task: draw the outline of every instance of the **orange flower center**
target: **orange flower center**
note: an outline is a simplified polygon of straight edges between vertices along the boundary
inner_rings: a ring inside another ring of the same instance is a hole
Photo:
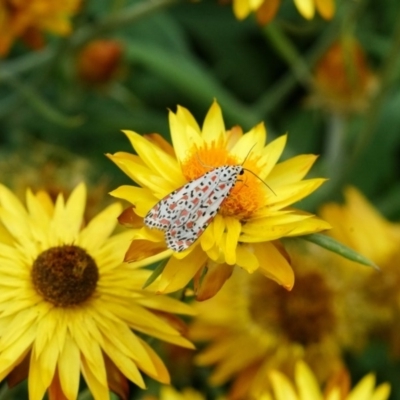
[[[222,203],[219,212],[224,216],[233,216],[239,219],[248,219],[257,210],[265,205],[266,191],[268,189],[262,181],[257,176],[259,169],[257,166],[257,160],[253,159],[246,159],[243,165],[245,169],[244,174],[237,177],[236,183],[230,192],[225,193],[225,199]],[[185,177],[189,182],[198,178],[217,167],[229,165],[235,166],[240,165],[243,161],[232,155],[221,145],[214,142],[199,149],[195,146],[190,155],[182,164],[182,170]]]

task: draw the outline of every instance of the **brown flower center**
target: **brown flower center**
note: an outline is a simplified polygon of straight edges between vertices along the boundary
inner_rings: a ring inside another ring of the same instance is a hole
[[[264,282],[262,286],[256,284],[255,290],[251,293],[250,310],[251,316],[256,323],[269,330],[273,329],[278,334],[285,334],[292,341],[305,345],[318,342],[324,337],[332,332],[335,326],[335,314],[333,308],[333,294],[323,278],[318,272],[310,272],[309,273],[296,275],[296,282],[292,291],[288,292],[284,289],[275,283],[270,281]]]
[[[32,271],[32,280],[35,288],[40,295],[47,301],[58,307],[67,307],[81,304],[89,298],[95,290],[99,276],[97,265],[91,256],[86,251],[79,247],[71,245],[65,245],[58,247],[53,247],[41,253],[36,259],[33,264]]]

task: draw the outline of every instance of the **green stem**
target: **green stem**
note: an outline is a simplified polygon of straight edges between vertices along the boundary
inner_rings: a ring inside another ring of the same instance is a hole
[[[278,105],[284,101],[287,96],[291,93],[298,83],[298,77],[292,73],[288,73],[274,85],[265,94],[260,97],[254,105],[253,108],[263,115],[267,115],[277,108]],[[303,64],[307,65],[307,71],[311,70],[311,69],[316,62],[326,51],[338,36],[340,32],[338,23],[332,22],[320,36],[320,38],[310,51],[305,56],[305,61],[302,62],[303,66],[301,69],[305,68]],[[309,79],[309,73],[307,72],[307,77],[304,77],[305,81]],[[293,53],[292,55],[289,57],[293,57]]]
[[[309,67],[288,37],[283,32],[278,25],[272,22],[263,27],[263,32],[279,54],[286,62],[299,82],[308,89],[312,86],[312,76],[310,72]]]
[[[353,154],[352,166],[360,156],[364,150],[371,141],[372,137],[376,132],[376,126],[382,108],[387,95],[391,88],[393,83],[399,78],[400,62],[400,24],[398,24],[392,37],[393,37],[389,53],[384,61],[379,74],[380,90],[377,96],[373,100],[365,121],[364,128],[358,136],[359,139]],[[397,19],[398,21],[400,17],[400,12]]]
[[[180,2],[180,0],[147,0],[133,5],[129,7],[122,9],[115,13],[90,26],[85,26],[78,30],[71,38],[71,43],[73,47],[80,46],[90,40],[102,34],[130,24],[155,12],[163,9]]]
[[[342,175],[344,166],[346,162],[348,154],[347,155],[346,138],[346,125],[347,121],[345,116],[337,113],[329,114],[328,125],[328,134],[326,149],[326,175],[331,179],[330,183],[334,184],[339,180]]]

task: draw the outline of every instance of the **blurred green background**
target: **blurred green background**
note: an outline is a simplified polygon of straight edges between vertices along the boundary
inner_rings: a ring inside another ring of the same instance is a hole
[[[301,208],[315,211],[322,202],[341,199],[341,189],[349,183],[358,187],[385,216],[394,221],[400,218],[400,4],[397,0],[374,1],[370,0],[336,0],[337,11],[332,21],[325,21],[317,15],[311,20],[303,19],[291,0],[282,0],[277,16],[267,26],[259,26],[253,15],[242,21],[236,20],[230,4],[221,5],[215,0],[188,2],[174,0],[102,1],[86,0],[73,20],[73,30],[70,36],[62,37],[47,35],[44,47],[34,51],[18,39],[0,62],[0,164],[3,182],[12,186],[17,181],[30,181],[29,173],[36,168],[44,175],[43,165],[52,160],[56,169],[66,167],[64,178],[68,179],[68,167],[78,159],[83,162],[77,173],[95,185],[106,182],[107,191],[130,181],[103,154],[132,150],[120,129],[130,129],[140,133],[159,133],[169,139],[168,109],[175,110],[178,104],[188,108],[200,123],[215,97],[221,106],[227,127],[240,124],[246,131],[260,121],[265,121],[270,140],[287,132],[290,138],[283,158],[303,153],[321,154],[312,176],[324,176],[330,179],[318,192],[300,204]],[[334,42],[353,37],[358,40],[377,82],[377,91],[367,100],[368,110],[355,113],[343,113],[322,107],[311,107],[309,99],[313,89],[313,72],[317,62]],[[392,399],[400,399],[400,363],[392,359],[384,343],[372,343],[360,356],[348,356],[347,361],[355,380],[371,370],[376,370],[379,382],[389,380],[393,386]],[[119,42],[121,55],[111,76],[100,83],[90,83],[80,75],[79,62],[84,47],[94,39],[109,39]]]

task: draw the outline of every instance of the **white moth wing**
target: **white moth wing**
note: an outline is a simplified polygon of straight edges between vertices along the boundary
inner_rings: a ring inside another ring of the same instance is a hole
[[[185,250],[198,239],[216,215],[223,201],[227,197],[234,186],[237,180],[238,175],[243,173],[243,168],[240,166],[224,166],[213,169],[201,177],[191,182],[189,189],[196,194],[202,192],[201,196],[191,196],[192,201],[189,203],[185,203],[185,207],[177,217],[170,223],[165,236],[168,247],[178,252]],[[203,193],[201,188],[206,189]]]

